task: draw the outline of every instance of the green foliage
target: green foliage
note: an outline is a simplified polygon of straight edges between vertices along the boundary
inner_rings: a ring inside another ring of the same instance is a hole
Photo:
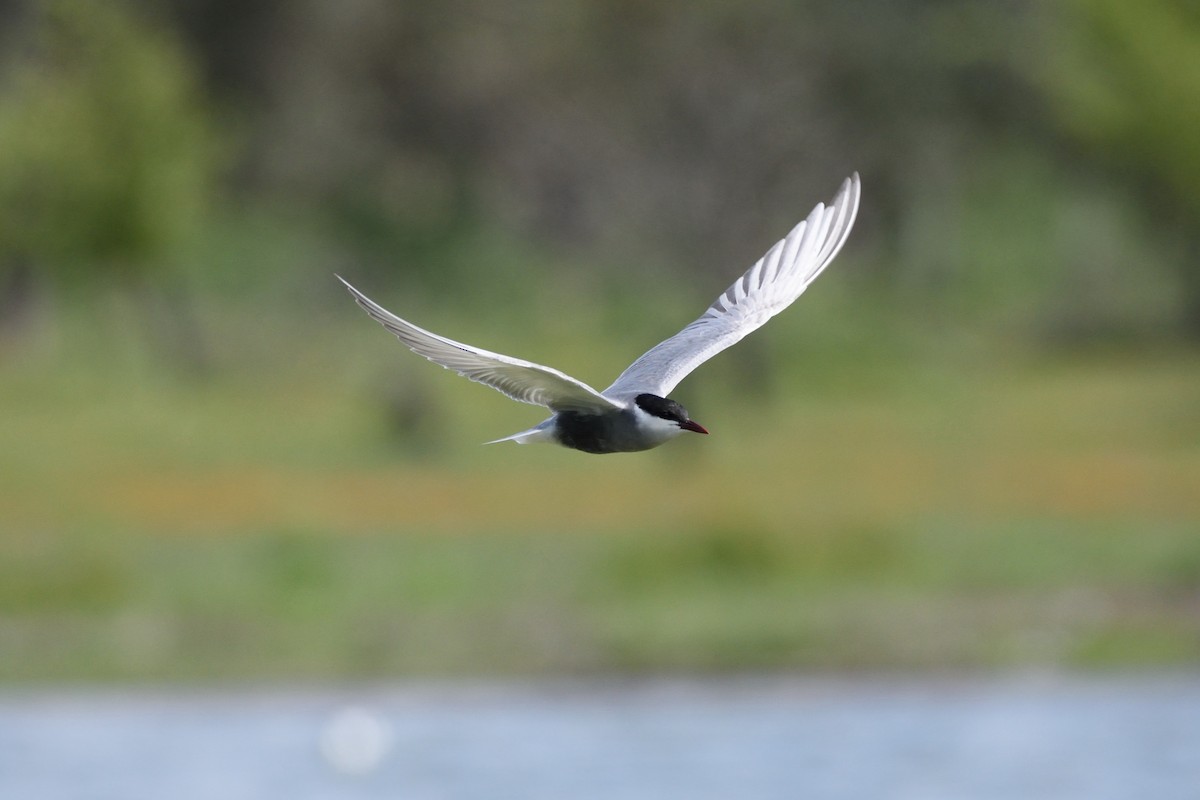
[[[63,2],[48,3],[32,24],[32,51],[28,58],[12,65],[0,91],[0,254],[57,272],[70,280],[101,275],[135,275],[163,269],[195,233],[210,198],[219,161],[215,137],[199,94],[195,72],[177,41],[159,27],[139,19],[124,2]]]
[[[1200,149],[1195,135],[1200,126],[1200,9],[1192,0],[1149,0],[1135,4],[1114,0],[1073,0],[1063,5],[1056,38],[1042,73],[1053,94],[1055,112],[1075,137],[1103,150],[1108,158],[1133,168],[1149,170],[1174,191],[1178,199],[1188,205],[1200,216]]]
[[[1135,5],[1114,0],[1074,0],[1044,10],[1042,38],[1046,55],[1023,63],[1047,93],[1051,118],[1075,141],[1082,144],[1095,171],[1121,175],[1119,182],[1138,204],[1129,206],[1126,216],[1146,220],[1155,226],[1147,241],[1166,242],[1178,252],[1165,260],[1160,246],[1157,259],[1169,265],[1178,275],[1177,301],[1160,307],[1160,316],[1168,316],[1194,337],[1200,334],[1200,237],[1196,233],[1200,219],[1200,150],[1195,133],[1200,121],[1200,7],[1188,0],[1150,0]]]
[[[209,286],[269,298],[319,292],[334,269],[482,306],[512,303],[513,317],[537,317],[534,282],[591,283],[605,302],[641,325],[643,279],[660,274],[688,302],[705,303],[852,168],[864,174],[864,204],[858,227],[835,272],[853,305],[869,295],[900,317],[921,318],[948,334],[1034,345],[1074,338],[1169,337],[1200,302],[1191,214],[1163,214],[1164,185],[1181,208],[1196,209],[1200,148],[1194,147],[1197,41],[1195,13],[1181,0],[1158,0],[1135,7],[1108,0],[991,4],[753,2],[611,6],[568,0],[531,14],[514,2],[361,0],[352,7],[198,0],[155,9],[188,44],[132,12],[149,4],[50,2],[29,15],[32,44],[12,53],[0,103],[0,253],[73,276],[153,272],[185,251]],[[216,178],[229,119],[215,117],[200,96],[195,64],[202,64],[224,106],[237,109],[245,158],[212,227],[197,231]],[[1087,157],[1064,159],[1062,133],[1088,144]]]

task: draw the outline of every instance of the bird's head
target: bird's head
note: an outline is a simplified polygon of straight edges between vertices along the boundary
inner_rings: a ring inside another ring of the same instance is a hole
[[[674,400],[651,394],[643,393],[635,398],[636,405],[648,415],[669,422],[673,422],[682,430],[704,434],[708,434],[707,430],[698,423],[692,420],[683,406]]]

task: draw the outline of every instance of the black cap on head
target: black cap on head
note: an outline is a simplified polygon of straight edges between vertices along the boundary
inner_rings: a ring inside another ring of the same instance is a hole
[[[650,394],[641,394],[636,397],[635,401],[642,410],[653,416],[681,423],[688,421],[689,417],[688,413],[684,407],[676,401]]]

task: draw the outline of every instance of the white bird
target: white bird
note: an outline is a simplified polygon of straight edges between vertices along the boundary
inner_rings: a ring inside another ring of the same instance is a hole
[[[430,332],[387,311],[338,276],[361,307],[415,353],[472,380],[489,386],[515,400],[546,407],[555,413],[535,427],[492,441],[549,442],[591,453],[633,452],[653,448],[687,431],[705,434],[709,431],[691,419],[682,405],[666,396],[684,377],[710,358],[744,338],[794,302],[838,254],[850,232],[859,206],[860,180],[856,172],[844,182],[829,205],[820,204],[711,304],[702,316],[637,359],[607,388],[601,392],[556,369],[478,348]]]

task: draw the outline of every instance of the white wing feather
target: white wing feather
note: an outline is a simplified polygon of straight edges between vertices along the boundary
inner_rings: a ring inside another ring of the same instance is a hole
[[[818,204],[812,212],[733,284],[696,320],[674,336],[660,343],[637,359],[602,394],[622,401],[640,393],[649,393],[665,397],[685,377],[705,361],[734,344],[794,302],[838,254],[848,235],[857,214],[860,191],[859,175],[855,173],[843,183],[830,205]]]
[[[555,369],[478,348],[437,335],[394,315],[371,300],[342,278],[337,276],[364,310],[414,352],[473,381],[480,382],[518,401],[547,407],[556,412],[567,410],[595,412],[625,407],[585,384]]]

